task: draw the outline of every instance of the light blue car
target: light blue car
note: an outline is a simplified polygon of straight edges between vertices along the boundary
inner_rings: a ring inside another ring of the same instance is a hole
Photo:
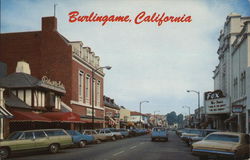
[[[129,135],[129,134],[128,130],[127,130],[123,128],[119,129],[118,129],[120,133],[121,133],[123,137],[128,137]]]
[[[81,148],[85,147],[87,143],[93,143],[95,140],[93,136],[91,135],[84,135],[77,131],[73,130],[66,130],[66,132],[70,135],[71,135],[73,142],[73,143],[77,145]]]
[[[151,137],[152,141],[155,141],[156,139],[159,140],[164,139],[162,140],[168,141],[168,132],[166,128],[160,127],[156,127],[152,129]]]

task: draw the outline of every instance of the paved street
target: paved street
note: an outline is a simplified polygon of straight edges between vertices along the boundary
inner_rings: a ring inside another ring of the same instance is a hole
[[[96,145],[97,144],[89,145],[85,148],[79,149],[81,148],[73,148],[62,150],[57,154],[42,153],[23,156],[17,155],[9,159],[14,160],[40,160],[44,159],[49,160],[105,160],[136,160],[134,159],[141,160],[139,159],[148,160],[178,160],[182,159],[189,160],[196,160],[198,159],[190,154],[190,148],[180,141],[180,139],[176,136],[174,132],[169,132],[169,142],[151,142],[150,135],[141,136],[137,137],[124,139],[122,140],[118,140],[114,142],[106,142]]]

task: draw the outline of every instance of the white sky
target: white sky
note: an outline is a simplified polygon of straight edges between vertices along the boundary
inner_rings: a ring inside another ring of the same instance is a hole
[[[81,41],[87,46],[91,47],[94,52],[101,58],[101,64],[113,66],[111,70],[105,72],[105,95],[115,99],[116,103],[132,110],[139,111],[139,101],[146,100],[151,101],[148,104],[144,103],[142,109],[143,113],[152,113],[159,110],[163,114],[173,111],[180,113],[187,114],[189,109],[181,107],[185,105],[191,106],[192,112],[197,106],[197,95],[193,93],[187,93],[186,89],[198,90],[202,93],[209,90],[213,90],[213,70],[218,63],[217,54],[219,32],[222,28],[228,14],[236,11],[241,14],[245,13],[244,8],[236,8],[231,1],[189,0],[181,0],[177,1],[173,0],[163,1],[140,0],[134,1],[130,0],[112,1],[76,1],[57,0],[31,1],[26,0],[14,1],[0,0],[4,5],[2,16],[2,32],[11,32],[37,30],[41,30],[41,17],[53,15],[53,4],[57,2],[58,31],[68,39],[74,41]],[[160,13],[166,12],[167,15],[180,16],[184,14],[192,16],[192,23],[166,23],[158,27],[156,23],[149,23],[137,25],[133,23],[108,23],[104,26],[99,23],[78,23],[70,24],[68,21],[68,13],[75,10],[79,11],[81,15],[88,15],[92,12],[96,12],[100,15],[129,15],[133,19],[136,15],[142,11],[151,14],[155,12]],[[203,104],[202,96],[201,98],[201,104]]]

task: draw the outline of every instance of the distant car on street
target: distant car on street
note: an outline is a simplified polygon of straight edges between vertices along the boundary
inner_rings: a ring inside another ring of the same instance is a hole
[[[98,144],[102,142],[102,141],[111,140],[112,138],[112,136],[110,135],[105,135],[105,131],[104,133],[99,133],[95,130],[84,130],[82,133],[85,135],[90,135],[94,137],[96,143]]]
[[[116,139],[120,139],[124,138],[124,137],[118,129],[112,128],[105,128],[105,130],[108,130],[112,132]]]
[[[122,129],[118,129],[118,130],[122,135],[124,138],[129,136],[129,133],[127,129],[121,128]]]
[[[162,139],[166,141],[168,141],[168,132],[166,128],[160,127],[156,127],[152,129],[151,138],[152,141],[155,141],[157,138],[158,140]]]
[[[200,134],[196,136],[189,137],[188,140],[188,144],[189,146],[195,142],[196,142],[200,141],[208,135],[209,134],[217,131],[219,130],[211,129],[202,129]]]
[[[216,158],[222,158],[220,157],[236,160],[242,160],[245,158],[249,158],[249,148],[250,150],[249,136],[248,134],[232,132],[214,132],[205,137],[204,139],[198,142],[193,143],[192,146],[192,154],[198,156],[200,160],[206,160],[211,157]]]
[[[8,157],[11,153],[18,152],[22,152],[26,151],[30,152],[32,150],[47,150],[51,153],[56,153],[58,152],[60,148],[65,148],[72,145],[72,139],[71,137],[65,130],[61,129],[42,129],[38,130],[35,130],[19,131],[11,133],[8,138],[2,141],[0,141],[0,157],[4,159]]]
[[[99,129],[101,130],[96,130],[98,134],[100,134],[104,135],[109,139],[113,141],[117,140],[116,139],[116,137],[113,132],[112,132],[108,129]]]
[[[85,147],[87,143],[93,143],[95,139],[94,138],[92,135],[85,135],[80,133],[80,132],[73,130],[66,130],[67,133],[72,136],[73,142],[74,144],[79,146],[81,148]]]
[[[189,143],[189,139],[192,137],[197,137],[202,134],[202,130],[200,129],[187,129],[186,131],[182,133],[181,138],[181,140],[188,144]]]

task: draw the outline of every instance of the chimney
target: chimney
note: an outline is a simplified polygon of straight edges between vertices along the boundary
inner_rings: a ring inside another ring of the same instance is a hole
[[[19,61],[17,62],[16,73],[25,73],[30,75],[31,73],[30,68],[28,63],[24,61]]]
[[[7,65],[5,63],[1,62],[0,63],[0,78],[5,77],[7,73]]]
[[[42,31],[48,31],[46,32],[51,31],[57,31],[57,21],[56,17],[52,16],[54,17],[42,17]]]

